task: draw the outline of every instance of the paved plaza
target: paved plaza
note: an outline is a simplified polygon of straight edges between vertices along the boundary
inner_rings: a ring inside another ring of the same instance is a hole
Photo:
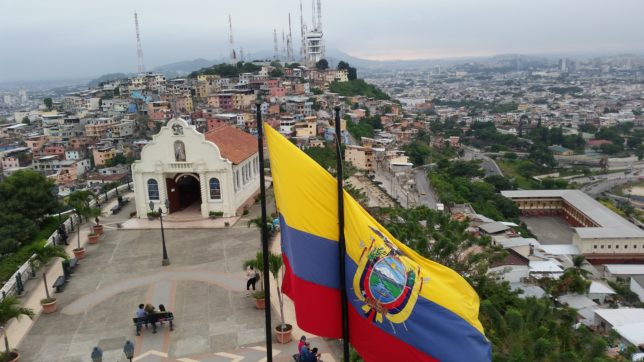
[[[103,361],[126,361],[122,349],[126,340],[132,340],[136,345],[134,361],[262,361],[265,357],[264,311],[255,309],[253,300],[245,290],[245,277],[242,265],[245,260],[252,259],[260,248],[259,231],[246,225],[248,218],[257,216],[257,204],[249,215],[228,228],[192,229],[166,229],[165,234],[171,266],[163,267],[160,229],[125,229],[116,227],[125,220],[134,207],[130,205],[116,216],[107,217],[104,221],[106,232],[98,245],[86,245],[87,253],[62,293],[53,294],[58,300],[58,311],[52,315],[39,315],[18,346],[22,361],[88,361],[93,347],[98,345],[104,352]],[[156,334],[144,328],[141,336],[137,337],[132,319],[139,303],[163,304],[175,315],[175,330],[170,332],[167,325],[161,326]],[[274,344],[275,361],[292,361],[297,342],[284,345]],[[329,352],[327,341],[315,337],[311,342],[323,352]],[[273,325],[278,324],[279,314],[273,308]],[[325,360],[334,360],[329,355]]]
[[[574,231],[572,227],[561,217],[555,216],[540,216],[536,217],[521,217],[521,221],[525,222],[529,229],[537,238],[540,243],[544,245],[559,244],[571,244]]]

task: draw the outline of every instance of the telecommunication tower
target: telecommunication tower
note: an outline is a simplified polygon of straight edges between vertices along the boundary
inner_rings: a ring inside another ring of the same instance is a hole
[[[274,43],[274,53],[273,57],[275,61],[279,60],[278,40],[276,29],[274,29],[273,39]]]
[[[145,68],[143,58],[143,54],[140,36],[138,18],[136,11],[135,10],[134,17],[136,33],[137,48],[138,66],[138,73],[140,74],[145,73]]]
[[[231,64],[235,65],[237,63],[236,59],[237,59],[235,50],[234,45],[234,41],[232,28],[232,24],[231,15],[229,15],[229,38],[230,54],[230,58]]]
[[[306,26],[304,23],[303,11],[302,6],[302,1],[300,0],[300,16],[301,36],[300,55],[302,60],[306,60],[306,36],[305,38],[306,30]]]
[[[291,17],[290,12],[288,17],[289,23],[289,25],[287,41],[287,59],[288,63],[293,61],[293,43],[292,38],[291,21]]]

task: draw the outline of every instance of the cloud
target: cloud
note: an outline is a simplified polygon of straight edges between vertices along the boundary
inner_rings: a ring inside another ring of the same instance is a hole
[[[236,48],[244,47],[245,53],[273,50],[273,29],[277,29],[281,43],[281,30],[288,31],[288,13],[291,13],[295,50],[298,54],[300,20],[298,0],[243,0],[231,2],[192,0],[160,3],[152,0],[115,0],[108,2],[77,0],[44,1],[40,0],[0,0],[0,80],[41,79],[94,76],[107,72],[136,71],[137,64],[133,12],[138,11],[146,66],[150,68],[170,62],[199,58],[215,59],[228,54],[228,14],[232,16]],[[615,2],[600,0],[400,0],[393,2],[386,0],[322,0],[323,24],[327,47],[370,59],[407,59],[453,57],[504,53],[603,52],[640,52],[644,50],[644,34],[641,30],[640,18],[644,11],[644,2],[637,0],[622,0]],[[311,24],[311,3],[307,0],[303,4],[305,23]]]

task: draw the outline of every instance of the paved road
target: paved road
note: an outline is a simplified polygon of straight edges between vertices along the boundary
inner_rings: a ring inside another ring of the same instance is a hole
[[[466,160],[481,160],[481,167],[485,170],[486,174],[485,176],[497,175],[504,176],[500,168],[494,160],[487,156],[479,150],[471,147],[464,147],[465,152],[463,158]]]
[[[581,187],[581,190],[594,197],[602,193],[610,190],[618,186],[619,186],[642,179],[644,176],[637,175],[630,173],[626,174],[625,172],[617,172],[604,175],[593,176],[592,178],[588,177],[576,178],[572,182],[586,185]]]
[[[419,193],[419,203],[432,209],[437,209],[437,195],[435,195],[434,190],[430,187],[429,182],[427,176],[427,169],[414,169],[416,186]]]

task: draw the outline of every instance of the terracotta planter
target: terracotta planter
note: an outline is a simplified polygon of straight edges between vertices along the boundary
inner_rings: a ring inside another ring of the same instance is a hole
[[[263,298],[255,298],[255,308],[258,309],[265,309],[265,299]]]
[[[97,244],[99,239],[99,235],[97,234],[93,234],[88,235],[88,243],[91,244]]]
[[[84,258],[85,254],[85,248],[82,247],[80,248],[73,249],[73,253],[74,253],[76,259],[79,260]]]
[[[14,358],[7,361],[11,362],[19,362],[20,360],[20,356],[18,352],[10,352],[10,357],[8,358]]]
[[[99,236],[103,234],[103,225],[93,225],[92,227],[95,234],[97,234]]]
[[[51,302],[47,303],[41,303],[42,309],[42,313],[45,314],[49,314],[55,312],[57,309],[57,302],[55,299]]]
[[[278,325],[275,329],[276,337],[278,343],[284,344],[289,343],[292,339],[292,325],[288,324],[284,324],[283,329],[282,330],[282,325]]]

